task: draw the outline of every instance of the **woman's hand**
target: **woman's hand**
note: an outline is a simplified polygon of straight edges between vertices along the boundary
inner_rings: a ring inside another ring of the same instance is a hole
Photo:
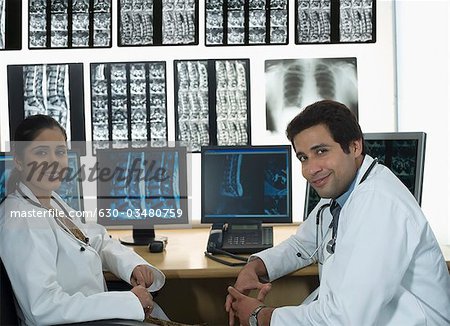
[[[154,280],[153,275],[153,273],[150,267],[146,265],[139,265],[134,268],[130,281],[131,285],[134,287],[141,285],[146,288],[148,288],[152,285]]]
[[[150,294],[144,286],[140,285],[139,285],[132,288],[131,291],[132,292],[136,295],[140,302],[143,308],[145,314],[145,318],[148,318],[153,310],[153,308],[154,304],[152,295]]]

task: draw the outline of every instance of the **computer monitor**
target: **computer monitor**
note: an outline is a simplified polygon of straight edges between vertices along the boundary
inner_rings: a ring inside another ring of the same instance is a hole
[[[202,147],[201,156],[201,222],[217,224],[224,223],[251,223],[255,221],[262,223],[285,223],[292,222],[291,163],[291,148],[287,145],[272,145],[270,146],[244,146],[222,147],[212,146]]]
[[[426,134],[422,132],[394,132],[390,133],[364,133],[366,153],[374,158],[376,157],[380,163],[386,166],[398,177],[414,196],[419,204],[421,204],[423,177],[425,153]],[[320,200],[320,198],[316,191],[307,183],[304,213],[305,220]]]
[[[165,237],[155,237],[154,226],[162,224],[188,224],[187,161],[185,147],[161,147],[155,148],[149,147],[147,148],[105,149],[97,149],[97,197],[98,223],[107,226],[133,226],[133,233],[132,237],[124,237],[119,240],[124,244],[137,245],[146,245],[156,240],[167,241]]]
[[[82,180],[79,174],[80,168],[81,168],[79,155],[75,152],[68,152],[68,168],[67,173],[60,186],[56,191],[67,204],[72,208],[79,211],[84,210]],[[0,199],[4,198],[7,192],[6,185],[11,171],[14,167],[13,157],[13,153],[0,153]]]

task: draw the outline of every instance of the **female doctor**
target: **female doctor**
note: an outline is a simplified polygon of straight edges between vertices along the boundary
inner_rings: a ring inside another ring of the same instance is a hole
[[[8,274],[17,300],[21,322],[26,325],[43,325],[80,322],[107,319],[129,319],[141,321],[150,314],[155,317],[167,319],[161,308],[155,304],[149,291],[157,291],[164,285],[165,277],[161,272],[132,251],[109,237],[105,229],[97,224],[85,224],[74,217],[73,210],[54,192],[60,185],[68,164],[66,137],[65,131],[53,118],[43,115],[35,115],[27,118],[16,128],[13,146],[15,167],[7,183],[7,195],[0,207],[0,256]],[[107,292],[102,270],[108,270],[132,285],[131,291]]]

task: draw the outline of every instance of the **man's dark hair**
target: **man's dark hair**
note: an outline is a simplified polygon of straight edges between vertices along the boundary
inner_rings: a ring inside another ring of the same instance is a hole
[[[314,103],[308,106],[293,119],[288,125],[286,131],[287,138],[290,140],[294,147],[293,139],[298,134],[304,130],[314,126],[322,124],[327,127],[334,141],[340,144],[343,151],[348,154],[350,152],[349,147],[351,141],[362,139],[363,146],[362,149],[362,154],[365,154],[364,139],[359,123],[353,113],[344,104],[330,100],[323,100]]]

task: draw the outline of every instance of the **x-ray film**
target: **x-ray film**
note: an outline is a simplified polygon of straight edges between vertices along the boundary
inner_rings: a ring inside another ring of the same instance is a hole
[[[176,139],[189,146],[191,151],[200,151],[201,146],[212,145],[245,145],[250,143],[249,106],[249,60],[200,60],[198,61],[175,61],[176,85],[175,89],[176,123]],[[213,86],[208,83],[210,79],[214,80]]]
[[[205,7],[205,17],[206,21],[205,42],[207,46],[228,45],[253,45],[276,44],[288,44],[288,0],[252,0],[248,1],[240,0],[207,0]]]
[[[12,65],[8,66],[8,92],[10,127],[10,134],[12,138],[18,124],[26,117],[39,114],[49,115],[59,122],[67,132],[68,140],[77,141],[85,141],[83,75],[82,64],[39,64],[35,65]]]
[[[22,4],[21,0],[0,0],[0,50],[20,50],[22,45],[22,18],[21,14],[22,10]]]
[[[98,142],[111,140],[119,148],[123,142],[125,148],[128,141],[133,141],[133,144],[145,143],[150,140],[153,146],[166,146],[167,136],[166,76],[165,62],[134,62],[132,63],[91,63],[92,138],[94,142]],[[99,144],[96,148],[102,148]]]
[[[287,124],[306,106],[319,100],[326,99],[336,100],[345,104],[358,116],[358,108],[357,69],[356,58],[332,58],[316,59],[307,59],[266,60],[265,65],[266,91],[266,129],[275,134],[284,134]]]
[[[296,0],[296,44],[303,44],[338,43],[350,43],[375,42],[375,0],[341,0],[337,1],[323,0]]]
[[[340,42],[367,42],[373,40],[373,21],[372,16],[374,12],[374,5],[372,0],[341,0],[340,5],[340,24],[339,28],[340,34]]]
[[[119,2],[119,46],[139,46],[162,45],[187,45],[198,44],[198,0],[121,0]]]
[[[111,47],[111,0],[30,0],[29,5],[29,49],[44,48],[81,48],[104,47]]]
[[[6,0],[0,0],[0,49],[5,49],[5,38],[6,34],[5,29],[5,19],[6,9],[5,11],[6,4]]]

